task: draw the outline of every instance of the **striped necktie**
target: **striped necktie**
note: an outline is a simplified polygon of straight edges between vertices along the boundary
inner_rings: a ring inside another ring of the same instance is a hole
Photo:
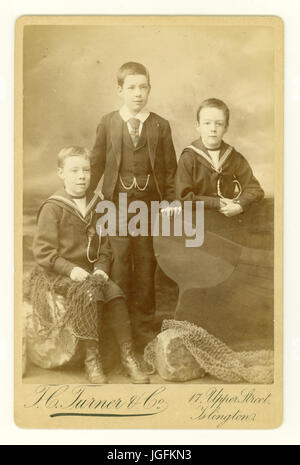
[[[128,120],[131,128],[130,135],[134,146],[136,147],[139,139],[139,134],[140,120],[136,118],[131,118]]]

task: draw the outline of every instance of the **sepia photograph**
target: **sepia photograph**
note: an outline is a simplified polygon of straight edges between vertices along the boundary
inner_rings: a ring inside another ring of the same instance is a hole
[[[183,420],[184,404],[177,408],[180,427],[225,427],[238,428],[271,427],[279,423],[281,407],[281,342],[282,124],[282,23],[275,17],[111,17],[107,18],[21,17],[17,25],[16,64],[17,145],[16,158],[18,189],[16,214],[21,214],[16,249],[18,260],[16,319],[17,388],[15,402],[21,419],[21,407],[44,425],[41,410],[51,417],[69,415],[80,401],[86,416],[96,416],[104,397],[109,404],[109,392],[121,392],[120,408],[130,408],[130,390],[140,388],[142,407],[155,416],[153,427],[177,427],[168,410],[175,398],[186,392],[187,407],[196,410]],[[145,427],[145,423],[129,423],[124,427]],[[170,399],[162,397],[170,390]]]

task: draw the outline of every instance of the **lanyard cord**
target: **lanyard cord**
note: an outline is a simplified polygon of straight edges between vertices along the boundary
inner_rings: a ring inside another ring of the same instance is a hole
[[[88,239],[87,254],[87,258],[89,262],[90,263],[94,263],[99,259],[101,243],[101,236],[102,238],[101,231],[101,225],[100,228],[98,236],[98,248],[97,252],[96,257],[95,259],[91,259],[90,256],[90,248],[93,236],[89,236]]]
[[[90,256],[90,249],[92,238],[93,237],[89,237],[88,239],[87,254],[87,258],[89,262],[93,264],[94,263],[98,260],[99,256],[100,249],[101,243],[101,239],[99,235],[98,244],[98,248],[97,252],[96,257],[95,259],[91,259]]]
[[[100,234],[98,234],[99,238],[98,239],[98,247],[95,259],[91,259],[90,256],[90,249],[93,236],[89,236],[88,234],[88,240],[87,251],[86,253],[88,261],[92,264],[96,262],[98,260],[100,251],[101,243],[101,225],[100,228]],[[80,219],[83,220],[87,227],[89,226],[92,220],[92,212],[90,213],[90,217],[89,221],[87,221],[81,217],[81,215],[75,209],[75,212]]]
[[[240,196],[242,193],[242,188],[240,182],[236,179],[234,179],[233,182],[234,183],[237,185],[238,189],[238,193],[234,196],[232,200],[237,200]],[[220,186],[221,178],[221,174],[218,178],[217,183],[217,193],[219,197],[224,199],[225,198],[222,193],[221,190]]]

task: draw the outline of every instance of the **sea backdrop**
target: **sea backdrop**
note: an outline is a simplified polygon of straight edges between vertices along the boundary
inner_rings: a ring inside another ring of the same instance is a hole
[[[121,26],[24,26],[24,125],[23,130],[24,216],[23,220],[24,270],[29,270],[33,264],[31,246],[36,223],[36,214],[41,203],[59,187],[60,183],[56,173],[56,155],[62,147],[75,144],[91,148],[94,143],[97,125],[104,114],[120,107],[121,102],[117,94],[116,74],[119,66],[128,61],[142,62],[150,71],[151,87],[148,108],[170,121],[177,159],[185,147],[198,137],[196,129],[196,110],[203,99],[214,97],[224,100],[230,108],[230,126],[224,140],[231,144],[247,158],[268,196],[272,196],[274,189],[273,178],[274,156],[274,55],[273,32],[272,27],[248,26],[184,26],[129,26],[125,24]]]

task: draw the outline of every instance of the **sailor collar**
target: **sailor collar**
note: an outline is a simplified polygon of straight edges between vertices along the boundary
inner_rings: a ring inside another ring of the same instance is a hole
[[[87,217],[96,206],[99,201],[104,199],[102,193],[95,193],[91,195],[87,196],[87,203],[85,216],[83,216],[75,201],[73,200],[72,196],[68,194],[65,190],[60,190],[54,194],[49,197],[46,202],[51,200],[60,202],[70,208],[73,212],[79,216],[81,220],[85,222]]]
[[[207,153],[206,153],[208,149],[205,148],[201,140],[198,140],[186,147],[186,149],[190,149],[194,151],[199,157],[199,158],[208,162],[211,169],[219,174],[221,173],[224,165],[227,160],[231,154],[233,149],[233,147],[222,142],[221,146],[220,147],[220,153],[223,153],[222,154],[219,160],[219,168],[217,169],[213,166],[211,156]],[[198,147],[194,144],[200,145],[200,147]]]

